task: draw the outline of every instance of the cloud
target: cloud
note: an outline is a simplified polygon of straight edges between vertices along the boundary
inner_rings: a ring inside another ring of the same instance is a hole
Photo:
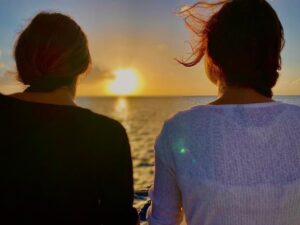
[[[116,77],[114,76],[113,71],[104,67],[101,67],[97,65],[94,65],[90,72],[85,76],[82,76],[79,81],[78,89],[77,93],[79,94],[77,95],[85,96],[104,95],[106,94],[107,86],[108,83]]]
[[[96,65],[95,65],[90,72],[86,76],[82,76],[80,79],[78,89],[79,87],[79,91],[78,91],[80,95],[95,95],[95,93],[102,94],[104,94],[107,83],[105,83],[115,78],[113,74],[112,70],[107,69],[103,69]],[[6,70],[4,73],[0,74],[0,92],[4,94],[9,94],[23,91],[25,87],[22,83],[18,81],[17,74],[18,73],[12,70]]]
[[[1,75],[0,76],[0,92],[4,94],[9,94],[18,92],[23,91],[25,87],[22,83],[18,81],[17,77],[17,73],[13,71],[9,70],[7,70]]]
[[[0,48],[0,58],[2,56],[2,52]]]
[[[100,68],[98,65],[94,65],[92,69],[87,75],[82,77],[80,82],[84,84],[93,84],[96,82],[97,82],[114,79],[115,76],[113,74],[111,70],[107,69]]]

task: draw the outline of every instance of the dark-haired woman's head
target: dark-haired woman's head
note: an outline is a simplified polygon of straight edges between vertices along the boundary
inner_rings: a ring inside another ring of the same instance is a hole
[[[197,36],[197,44],[194,49],[193,56],[190,61],[180,62],[186,66],[195,66],[205,55],[206,59],[206,67],[211,80],[222,79],[226,85],[244,87],[255,89],[259,93],[268,97],[272,97],[272,89],[278,78],[281,65],[281,59],[280,54],[284,44],[284,37],[283,28],[279,19],[276,13],[266,0],[233,0],[214,3],[199,2],[180,13],[185,16],[186,22],[188,26]],[[208,16],[208,10],[216,10],[211,16]]]
[[[54,13],[42,12],[35,16],[31,22],[20,35],[16,43],[15,50],[15,57],[19,78],[25,85],[29,85],[32,91],[45,92],[52,91],[63,86],[72,86],[76,81],[78,76],[86,71],[91,61],[90,55],[88,47],[88,42],[86,36],[78,24],[68,16],[58,13]]]

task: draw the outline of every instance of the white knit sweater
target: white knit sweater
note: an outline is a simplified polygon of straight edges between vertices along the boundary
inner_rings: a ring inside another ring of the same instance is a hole
[[[148,212],[149,225],[175,225],[180,224],[183,210],[188,225],[300,225],[300,107],[279,102],[266,103],[245,104],[233,105],[211,105],[195,107],[185,112],[181,112],[165,123],[161,133],[157,140],[155,148],[155,178],[154,187],[149,191],[153,203]]]

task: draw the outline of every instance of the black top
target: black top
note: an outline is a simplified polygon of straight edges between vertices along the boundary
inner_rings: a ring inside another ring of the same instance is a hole
[[[5,96],[0,94],[0,136],[1,140],[0,147],[1,180],[0,187],[0,222],[7,219],[12,223],[26,224],[136,224],[137,218],[137,212],[132,208],[133,198],[133,182],[130,149],[126,133],[120,123],[104,116],[96,114],[87,109],[77,107],[28,102]]]

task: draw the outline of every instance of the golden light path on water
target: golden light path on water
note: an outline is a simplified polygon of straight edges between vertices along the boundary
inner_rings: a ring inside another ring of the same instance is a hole
[[[130,129],[130,127],[127,120],[128,118],[129,109],[128,104],[128,100],[124,97],[120,96],[122,97],[118,97],[116,100],[114,108],[114,115],[116,119],[123,123],[124,126],[128,129]]]
[[[127,106],[127,102],[125,98],[119,98],[117,101],[116,108],[118,111],[122,111],[126,110]]]
[[[135,199],[134,206],[140,209],[144,207],[144,205],[149,198],[144,196],[145,191],[150,187],[146,185],[152,184],[151,180],[153,179],[153,167],[154,163],[150,161],[153,156],[146,151],[142,149],[145,147],[144,142],[148,143],[148,149],[149,147],[149,136],[142,131],[143,124],[140,123],[141,117],[133,121],[129,114],[132,113],[131,108],[130,100],[124,96],[120,96],[115,99],[114,104],[114,117],[120,121],[125,128],[130,141],[132,161],[133,163],[134,176],[134,180],[138,182],[142,180],[148,180],[147,182],[143,182],[144,187],[141,190],[141,184],[137,183],[140,189],[135,189],[136,193],[142,193],[142,197]],[[183,156],[187,154],[189,150],[185,146],[185,141],[182,139],[176,142],[179,153]],[[154,151],[153,146],[154,144],[150,142],[150,151],[153,152]],[[180,225],[187,225],[184,218],[183,221]],[[148,223],[141,221],[141,225],[147,225]],[[144,165],[149,165],[153,165],[150,167]],[[136,122],[136,121],[138,121],[138,126]],[[141,145],[142,141],[144,143]],[[157,132],[154,133],[157,134]]]

